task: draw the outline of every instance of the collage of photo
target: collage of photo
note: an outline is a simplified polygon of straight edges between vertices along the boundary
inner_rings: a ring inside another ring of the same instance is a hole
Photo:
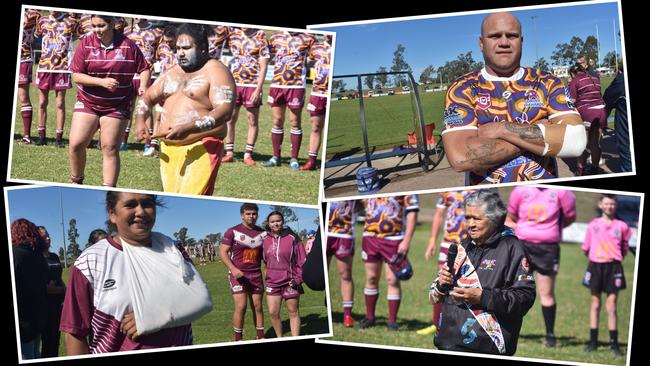
[[[13,99],[4,198],[15,338],[15,364],[109,358],[165,354],[184,359],[198,348],[206,355],[240,351],[252,360],[294,354],[298,359],[339,352],[342,358],[376,350],[419,361],[521,362],[627,366],[631,365],[637,288],[644,191],[631,184],[637,175],[631,116],[622,0],[597,0],[455,12],[423,12],[419,15],[319,22],[306,20],[300,28],[157,15],[154,10],[118,12],[94,6],[20,5]]]

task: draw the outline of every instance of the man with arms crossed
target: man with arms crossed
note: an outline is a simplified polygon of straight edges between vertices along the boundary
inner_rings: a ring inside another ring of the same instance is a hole
[[[226,135],[226,123],[233,113],[235,84],[230,71],[220,62],[209,58],[208,49],[207,30],[204,26],[193,24],[184,24],[179,27],[177,34],[176,52],[178,64],[159,77],[155,83],[146,92],[136,107],[138,137],[142,139],[150,136],[145,125],[145,119],[153,105],[164,99],[165,100],[161,114],[161,122],[157,127],[154,134],[165,138],[161,142],[160,162],[163,190],[169,192],[208,195],[212,195],[223,150],[222,138]]]
[[[228,278],[235,306],[235,310],[233,314],[233,326],[235,342],[243,339],[243,327],[248,299],[254,308],[253,317],[256,328],[256,339],[264,339],[264,323],[262,301],[263,288],[261,267],[262,251],[262,242],[266,235],[266,231],[256,225],[258,214],[258,206],[253,203],[243,203],[240,209],[242,223],[227,230],[219,247],[219,254],[222,261],[229,271]]]
[[[479,44],[484,57],[486,67],[465,75],[456,80],[448,91],[445,103],[443,141],[449,163],[457,172],[467,172],[466,185],[522,181],[553,178],[558,176],[555,157],[578,157],[586,146],[586,133],[581,119],[560,79],[542,71],[520,66],[523,37],[519,20],[510,13],[494,13],[483,19]]]

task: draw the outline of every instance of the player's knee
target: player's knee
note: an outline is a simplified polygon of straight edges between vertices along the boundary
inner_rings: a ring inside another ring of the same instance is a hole
[[[119,152],[119,145],[115,143],[106,143],[102,142],[101,146],[103,155],[106,156],[116,156]]]
[[[61,100],[57,99],[56,104],[56,108],[60,110],[65,109],[65,100]]]
[[[42,109],[46,109],[49,103],[49,100],[45,98],[41,98],[39,101],[39,108]]]
[[[296,307],[289,307],[287,310],[288,314],[290,318],[295,318],[299,317],[299,309]]]

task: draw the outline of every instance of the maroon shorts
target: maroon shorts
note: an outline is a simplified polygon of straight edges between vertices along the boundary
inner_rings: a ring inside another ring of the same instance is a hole
[[[267,283],[267,287],[265,289],[268,296],[282,296],[283,299],[289,299],[298,298],[302,294],[304,294],[304,291],[301,284],[295,288],[292,287],[287,284],[282,286],[274,287],[269,287]]]
[[[286,106],[291,109],[300,109],[304,106],[305,96],[305,88],[283,88],[271,87],[269,93],[268,99],[267,100],[270,106],[274,107],[279,106]]]
[[[36,79],[33,81],[36,87],[41,90],[66,90],[71,88],[71,73],[37,72]]]
[[[313,116],[325,115],[327,106],[327,97],[319,96],[315,96],[313,94],[310,98],[309,104],[307,106],[307,111],[309,111],[310,115]]]
[[[228,273],[228,279],[232,294],[244,293],[251,294],[262,294],[263,292],[262,271],[256,271],[254,272],[243,272],[244,275],[237,280],[231,273]]]
[[[354,239],[350,238],[328,237],[327,242],[327,256],[334,255],[339,259],[343,259],[354,255],[354,249],[355,243]]]
[[[119,119],[121,120],[130,119],[132,108],[132,101],[130,98],[126,98],[126,100],[114,106],[99,106],[91,104],[92,103],[81,101],[78,98],[74,106],[74,112],[80,112],[95,115],[99,117],[106,117]]]
[[[246,108],[259,108],[262,104],[262,98],[256,103],[249,102],[250,99],[257,87],[251,86],[236,86],[236,94],[235,105],[239,106],[243,105]]]
[[[393,240],[381,239],[374,237],[364,237],[362,241],[362,258],[365,263],[373,263],[382,261],[389,263],[393,257],[397,254],[397,250],[401,240]]]
[[[585,109],[580,112],[581,117],[584,122],[589,122],[590,125],[595,125],[601,128],[607,127],[607,116],[604,108],[602,109]],[[585,125],[588,130],[589,127]]]
[[[19,85],[27,85],[32,82],[32,74],[33,64],[30,60],[25,62],[20,62],[18,86]]]

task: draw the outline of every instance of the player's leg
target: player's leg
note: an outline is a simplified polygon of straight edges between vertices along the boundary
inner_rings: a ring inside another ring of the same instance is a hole
[[[282,297],[278,295],[268,295],[266,296],[269,315],[271,322],[277,337],[279,338],[282,337],[282,323],[280,317],[280,309]]]
[[[274,167],[280,165],[281,157],[281,148],[283,140],[284,134],[284,129],[283,131],[285,117],[286,105],[282,105],[276,106],[275,105],[271,107],[272,115],[272,121],[273,125],[271,133],[271,138],[273,150],[273,155],[269,161],[264,164],[265,167]]]
[[[597,174],[602,173],[600,166],[600,160],[602,155],[602,151],[600,145],[600,140],[601,132],[598,124],[598,120],[595,120],[592,124],[590,129],[588,132],[588,144],[591,156],[591,166],[588,173],[591,174]]]
[[[250,300],[252,304],[253,308],[253,316],[254,322],[256,329],[256,339],[265,339],[264,330],[265,330],[264,325],[263,299],[262,293],[254,293],[250,295]]]
[[[154,121],[151,109],[147,114],[145,120],[145,125],[149,133],[149,137],[145,141],[144,149],[143,152],[143,156],[153,156],[155,152],[155,147],[152,147],[152,140],[150,136],[152,136],[154,131]]]
[[[299,166],[298,159],[300,148],[302,141],[301,117],[302,111],[302,106],[299,108],[289,108],[289,119],[291,127],[291,155],[290,168],[293,170],[299,170]]]
[[[365,302],[366,308],[366,318],[361,321],[360,326],[364,328],[376,325],[375,324],[375,311],[379,293],[378,287],[379,277],[381,274],[381,270],[382,262],[376,260],[371,262],[366,261],[365,266],[365,271],[366,279],[364,287]]]
[[[354,303],[354,285],[352,277],[352,264],[353,256],[345,256],[347,257],[337,258],[337,268],[340,279],[340,287],[344,313],[344,319],[343,323],[345,327],[352,327],[354,322],[352,316],[352,311]]]
[[[289,318],[290,328],[292,336],[300,336],[300,327],[301,323],[299,311],[299,296],[294,298],[286,299],[285,301]]]
[[[259,131],[259,119],[260,107],[252,107],[247,109],[247,117],[248,125],[247,140],[244,156],[244,163],[249,166],[255,164],[255,162],[252,158],[252,154],[258,137]]]
[[[601,298],[600,297],[600,293],[596,293],[592,292],[591,296],[590,317],[590,340],[586,349],[586,351],[591,352],[597,350],[598,340],[599,315]]]
[[[234,337],[235,341],[240,341],[243,337],[243,333],[244,319],[246,311],[247,305],[247,295],[244,291],[239,293],[235,293],[232,295],[235,308],[233,314],[233,325]]]
[[[39,145],[46,145],[46,135],[47,113],[47,109],[49,102],[49,89],[42,89],[38,88],[39,102],[39,109],[38,130],[39,138],[36,144]]]
[[[610,339],[610,344],[611,352],[617,355],[622,355],[618,342],[617,314],[617,293],[611,293],[607,295],[606,302],[606,308],[608,316],[608,327]]]
[[[313,170],[317,169],[316,162],[321,143],[322,129],[324,125],[325,119],[325,114],[321,115],[315,115],[310,117],[311,126],[309,150],[307,163],[302,166],[300,170]]]
[[[432,324],[429,326],[416,331],[417,334],[422,335],[434,335],[436,332],[442,310],[442,303],[438,304],[434,304],[432,311]],[[441,252],[439,256],[438,267],[438,273],[442,267],[446,262],[446,258],[448,247],[444,247],[445,243],[443,242],[440,249]],[[444,250],[444,260],[442,260],[443,256],[443,248]]]
[[[29,91],[30,85],[28,81],[26,84],[20,85],[17,90],[19,101],[21,108],[21,116],[23,124],[23,137],[21,143],[27,144],[31,143],[31,132],[32,116],[33,110],[30,98]]]
[[[124,135],[125,129],[129,122],[128,118],[121,119],[113,117],[103,116],[99,121],[102,132],[100,136],[101,142],[103,161],[103,185],[112,187],[116,186],[120,169],[120,159],[119,155],[120,147],[120,142]]]
[[[554,295],[555,275],[553,274],[548,274],[548,275],[537,272],[536,277],[536,284],[539,291],[540,299],[545,326],[546,334],[545,343],[547,347],[555,347],[556,341],[554,333],[554,327],[556,315],[556,304]]]
[[[64,131],[64,127],[66,110],[65,98],[66,94],[66,90],[65,89],[61,90],[55,90],[57,117],[55,144],[55,146],[60,147],[64,147],[62,139]]]
[[[227,123],[227,134],[225,140],[225,146],[226,154],[222,159],[222,163],[234,162],[234,151],[235,133],[236,123],[239,117],[239,113],[242,105],[235,105],[231,119]]]
[[[99,122],[99,117],[93,114],[81,112],[74,112],[72,118],[70,129],[69,142],[69,157],[72,183],[81,184],[83,183],[86,160],[86,147],[97,129]]]
[[[385,270],[385,278],[387,282],[387,291],[388,313],[388,321],[387,326],[390,331],[398,329],[397,320],[397,316],[401,302],[401,282],[395,275],[390,268],[387,263],[384,264]]]

